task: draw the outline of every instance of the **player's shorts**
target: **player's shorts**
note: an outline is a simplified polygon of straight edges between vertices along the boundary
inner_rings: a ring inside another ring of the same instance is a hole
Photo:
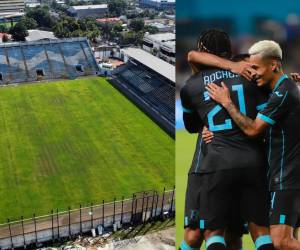
[[[281,190],[279,191],[271,192],[271,198],[270,221],[270,225],[286,224],[294,228],[299,227],[300,227],[300,190]]]
[[[245,233],[244,221],[251,222],[261,226],[269,226],[268,220],[269,208],[269,193],[267,189],[265,172],[263,168],[243,168],[237,169],[220,170],[212,173],[198,174],[190,174],[189,177],[186,195],[185,214],[185,227],[216,230],[217,229],[229,228],[239,234]]]

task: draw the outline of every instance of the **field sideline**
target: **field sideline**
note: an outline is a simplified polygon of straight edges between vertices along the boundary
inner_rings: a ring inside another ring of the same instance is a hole
[[[122,196],[129,197],[133,192],[151,189],[162,191],[164,186],[170,190],[174,184],[174,141],[151,120],[134,105],[116,90],[103,78],[94,77],[46,83],[38,83],[0,88],[0,222],[5,222],[7,218],[14,219],[19,219],[22,214],[25,218],[32,217],[33,213],[39,215],[48,214],[52,209],[66,210],[70,205],[73,209],[81,204],[87,205],[91,202],[100,203],[104,200],[111,201],[115,196],[119,200]]]
[[[176,242],[177,248],[182,241],[183,235],[183,227],[184,209],[184,205],[185,193],[186,189],[187,175],[193,155],[197,139],[197,135],[192,135],[183,130],[176,131]],[[249,235],[243,236],[243,249],[248,250],[255,249],[254,245]],[[206,248],[202,246],[201,250]]]

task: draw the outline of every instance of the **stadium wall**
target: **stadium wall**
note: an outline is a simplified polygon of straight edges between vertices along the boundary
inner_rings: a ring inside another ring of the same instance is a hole
[[[86,38],[73,38],[69,39],[60,39],[54,40],[19,43],[10,43],[0,44],[0,84],[8,84],[46,80],[59,79],[73,79],[77,77],[91,75],[97,75],[100,70],[98,65],[95,59],[91,48],[89,42]]]
[[[169,135],[174,139],[175,139],[175,129],[173,124],[172,124],[166,119],[162,116],[148,104],[141,99],[124,84],[121,83],[118,79],[114,78],[109,78],[108,81],[118,90],[123,94],[139,108],[145,113],[156,123]]]
[[[172,191],[165,191],[159,195],[156,191],[146,191],[134,194],[130,199],[118,201],[77,209],[61,212],[56,212],[46,216],[13,222],[10,222],[0,226],[0,245],[1,249],[27,248],[31,249],[35,249],[62,239],[69,239],[73,236],[91,233],[91,230],[95,230],[93,233],[101,235],[106,232],[116,231],[122,228],[122,225],[129,225],[133,226],[150,221],[171,217],[173,218],[175,214],[175,187]]]

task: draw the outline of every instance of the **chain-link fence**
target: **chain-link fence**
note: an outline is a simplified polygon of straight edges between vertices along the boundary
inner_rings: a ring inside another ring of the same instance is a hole
[[[62,212],[52,210],[50,215],[36,217],[34,214],[33,218],[10,222],[0,225],[0,245],[1,249],[10,249],[18,247],[25,247],[31,245],[38,245],[44,243],[58,240],[89,232],[95,235],[96,233],[101,234],[108,230],[111,231],[116,231],[126,224],[135,225],[167,216],[174,216],[175,208],[175,186],[173,190],[167,191],[164,188],[163,194],[153,190],[134,193],[130,199],[123,199],[118,201],[114,200],[113,202],[94,205],[87,207],[82,207]]]

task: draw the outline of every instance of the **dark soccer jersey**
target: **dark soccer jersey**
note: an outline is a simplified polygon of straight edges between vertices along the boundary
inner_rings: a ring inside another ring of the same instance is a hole
[[[201,72],[191,77],[181,91],[181,99],[185,118],[184,121],[186,125],[189,120],[189,127],[191,131],[193,121],[196,121],[195,116],[200,118],[197,124],[194,125],[195,131],[199,130],[199,123],[206,125],[210,131],[214,132],[214,138],[212,142],[204,147],[200,135],[198,141],[191,169],[191,172],[197,172],[202,173],[215,171],[219,169],[225,169],[249,167],[265,167],[265,159],[263,147],[261,139],[251,139],[244,134],[234,122],[224,108],[210,98],[205,88],[207,84],[213,82],[219,85],[223,80],[230,90],[232,100],[239,108],[242,113],[254,119],[256,117],[258,110],[262,108],[267,99],[254,83],[250,83],[244,78],[229,71],[217,69],[210,69]],[[186,118],[188,117],[192,118],[190,120]]]
[[[297,85],[284,74],[278,81],[268,100],[266,107],[258,113],[257,117],[263,120],[271,125],[266,134],[267,136],[267,155],[270,168],[268,172],[270,190],[300,189],[300,93]]]

